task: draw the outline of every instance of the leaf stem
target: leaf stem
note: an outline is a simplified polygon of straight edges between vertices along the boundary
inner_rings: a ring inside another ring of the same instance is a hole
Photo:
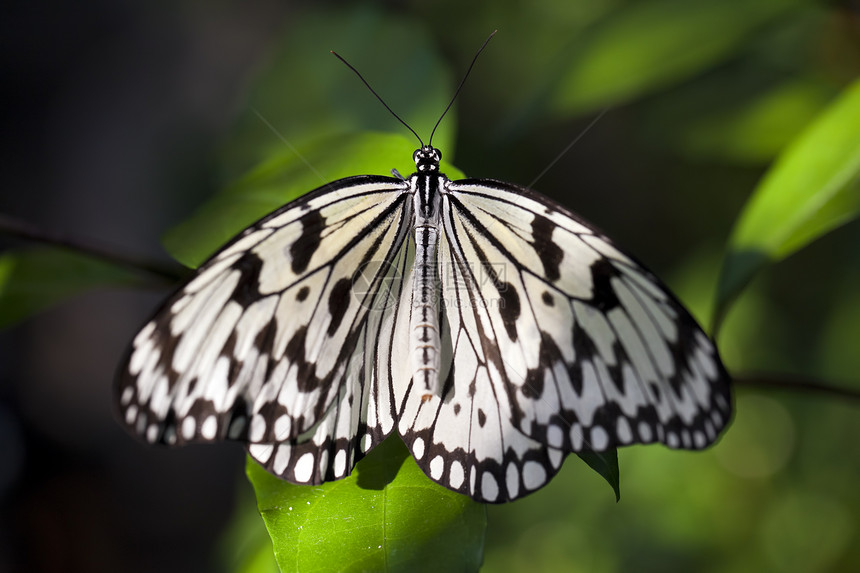
[[[0,233],[32,241],[50,245],[89,256],[128,269],[157,277],[165,282],[174,283],[182,279],[186,273],[186,269],[180,265],[173,263],[167,263],[120,252],[105,246],[70,237],[59,233],[53,233],[0,213]]]
[[[796,375],[761,373],[748,373],[734,376],[732,381],[739,387],[755,387],[767,389],[789,390],[796,392],[802,392],[817,393],[830,396],[860,401],[860,391],[840,385],[835,385],[817,380]]]

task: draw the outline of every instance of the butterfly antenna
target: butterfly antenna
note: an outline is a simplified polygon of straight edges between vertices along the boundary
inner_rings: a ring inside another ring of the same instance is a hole
[[[465,83],[480,54],[481,54],[498,30],[494,30],[484,42],[475,55],[471,63],[463,77],[448,105],[437,121],[432,131],[428,145],[432,145],[432,140],[436,130],[445,116],[453,105]]]
[[[335,52],[331,51],[332,54],[336,57],[358,76],[358,77],[370,91],[387,110],[417,138],[423,148],[424,144],[423,141],[413,128],[406,123],[399,115],[394,112],[371,86],[365,78],[361,75],[359,71],[345,60],[345,59]]]

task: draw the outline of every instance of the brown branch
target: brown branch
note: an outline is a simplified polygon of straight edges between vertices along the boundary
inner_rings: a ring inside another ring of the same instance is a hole
[[[752,387],[814,393],[860,401],[860,390],[839,385],[834,385],[814,379],[791,374],[750,373],[733,376],[733,382],[739,387]]]
[[[186,269],[180,265],[162,262],[142,257],[138,257],[117,251],[105,246],[73,238],[57,233],[53,233],[0,213],[0,233],[53,246],[89,256],[127,269],[152,275],[169,283],[174,283],[180,280],[186,273]]]

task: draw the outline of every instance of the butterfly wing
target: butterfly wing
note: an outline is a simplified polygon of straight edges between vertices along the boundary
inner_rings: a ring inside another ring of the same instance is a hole
[[[411,203],[403,180],[361,175],[337,181],[283,207],[249,227],[199,268],[189,281],[173,294],[137,335],[118,378],[118,416],[135,433],[151,443],[178,443],[232,439],[247,441],[250,454],[272,471],[301,483],[319,483],[328,475],[345,476],[359,456],[393,427],[392,409],[373,402],[367,381],[376,364],[374,331],[381,327],[372,306],[382,305],[398,283],[389,280],[393,267],[373,262],[398,260],[409,232]],[[367,447],[354,451],[357,434]],[[286,443],[285,451],[276,451],[276,444]]]
[[[529,190],[491,180],[463,180],[449,183],[443,199],[442,297],[453,349],[453,369],[442,397],[423,404],[413,400],[408,422],[401,421],[401,432],[427,475],[449,487],[458,486],[461,465],[469,469],[465,493],[486,501],[506,501],[543,486],[555,473],[568,452],[603,451],[618,446],[659,441],[673,448],[700,449],[712,443],[732,415],[728,376],[711,341],[666,287],[607,237],[559,205]]]

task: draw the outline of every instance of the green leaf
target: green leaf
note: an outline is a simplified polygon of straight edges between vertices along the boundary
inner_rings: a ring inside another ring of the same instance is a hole
[[[605,479],[612,488],[616,497],[616,501],[620,501],[620,473],[618,465],[617,449],[613,449],[601,452],[586,451],[582,452],[577,452],[577,456]]]
[[[268,473],[249,458],[246,469],[248,476],[256,491],[259,509],[273,542],[276,558],[282,571],[477,571],[481,564],[486,525],[485,507],[464,496],[437,485],[424,475],[399,438],[393,435],[357,464],[350,477],[316,486],[301,486],[290,484]]]
[[[251,172],[206,203],[190,218],[168,232],[164,238],[164,245],[170,254],[187,266],[195,267],[231,238],[258,219],[304,194],[328,182],[345,177],[364,174],[390,175],[391,169],[395,168],[405,175],[414,172],[415,166],[411,159],[416,144],[403,136],[377,133],[348,134],[311,142],[294,150],[284,148],[275,153]],[[443,161],[442,170],[452,178],[462,177],[462,172]]]
[[[720,322],[729,305],[762,267],[786,257],[837,227],[857,217],[860,212],[860,186],[857,181],[860,170],[860,79],[844,91],[781,155],[759,184],[745,207],[729,240],[729,247],[719,281],[716,305],[716,324]]]
[[[392,132],[410,138],[411,146],[407,159],[418,145],[416,140],[385,108],[351,71],[329,52],[335,50],[360,71],[380,97],[426,141],[454,91],[451,75],[433,37],[425,32],[425,23],[395,15],[389,10],[370,4],[330,9],[310,9],[297,12],[298,19],[290,21],[280,43],[274,46],[263,71],[253,79],[246,104],[222,149],[220,166],[223,183],[233,181],[263,159],[279,153],[285,146],[285,141],[297,146],[302,142],[368,131]],[[451,114],[445,118],[433,138],[434,144],[452,158],[457,115]]]
[[[237,493],[236,508],[231,522],[217,543],[215,557],[222,571],[234,573],[279,573],[280,570],[275,559],[271,539],[258,511],[252,502],[251,491],[246,480],[241,480],[241,489]]]
[[[708,68],[725,59],[740,48],[754,29],[796,4],[779,0],[762,0],[755,2],[744,0],[655,0],[646,2],[634,2],[606,18],[578,45],[558,90],[554,104],[556,110],[573,114],[585,113],[597,108],[618,104],[687,78]]]
[[[44,248],[7,252],[0,255],[0,328],[8,327],[56,303],[95,287],[139,285],[142,281],[137,274],[110,263],[63,249]]]
[[[717,158],[739,163],[756,164],[766,164],[774,159],[816,116],[832,100],[834,93],[832,89],[818,81],[806,78],[798,79],[794,78],[750,98],[741,106],[735,104],[727,109],[712,109],[695,117],[679,118],[675,132],[678,146],[684,154],[697,158]]]

